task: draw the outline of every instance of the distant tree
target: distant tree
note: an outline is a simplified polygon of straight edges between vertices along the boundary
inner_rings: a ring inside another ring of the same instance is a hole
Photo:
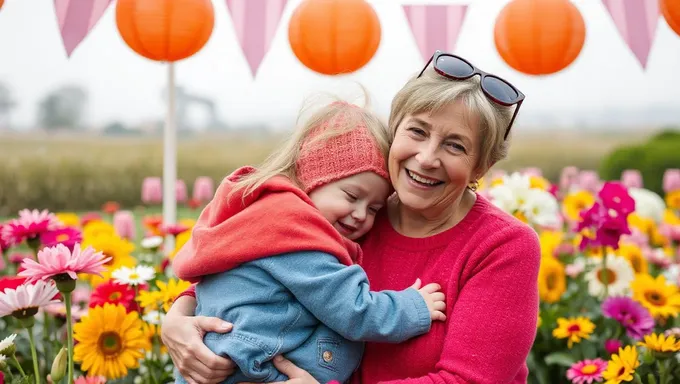
[[[0,129],[10,126],[10,117],[11,110],[17,105],[13,98],[11,90],[4,82],[0,82]]]
[[[81,87],[70,85],[64,86],[50,93],[39,103],[38,114],[38,120],[42,127],[47,130],[62,129],[77,129],[82,118],[87,100],[87,94]]]
[[[142,133],[138,130],[129,128],[122,123],[117,121],[109,124],[105,126],[102,133],[107,136],[120,136],[139,135]]]

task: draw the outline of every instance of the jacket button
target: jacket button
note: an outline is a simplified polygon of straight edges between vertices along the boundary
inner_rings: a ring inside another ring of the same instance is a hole
[[[323,359],[326,363],[330,363],[333,359],[333,355],[332,352],[328,351],[324,351],[323,354]]]

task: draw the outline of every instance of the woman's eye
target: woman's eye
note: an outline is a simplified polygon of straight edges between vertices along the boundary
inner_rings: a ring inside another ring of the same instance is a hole
[[[465,154],[465,146],[464,148],[461,144],[455,143],[448,143],[447,146],[451,149],[457,151],[464,152]]]
[[[420,136],[424,136],[425,134],[425,133],[422,129],[418,128],[409,128],[408,130],[413,133]]]

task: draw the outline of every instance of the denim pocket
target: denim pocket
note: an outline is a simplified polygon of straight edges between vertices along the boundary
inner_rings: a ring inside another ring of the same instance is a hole
[[[318,364],[322,367],[326,368],[335,372],[338,372],[338,368],[341,363],[339,362],[342,358],[339,351],[340,343],[338,339],[327,337],[321,337],[317,340],[318,352]]]

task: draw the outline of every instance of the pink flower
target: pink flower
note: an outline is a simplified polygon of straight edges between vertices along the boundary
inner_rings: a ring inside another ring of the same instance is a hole
[[[670,193],[677,190],[680,190],[680,169],[667,169],[664,174],[663,179],[663,189],[666,194]]]
[[[631,234],[628,235],[624,235],[620,238],[622,243],[631,243],[640,247],[647,247],[649,244],[649,240],[648,236],[637,228],[631,228]]]
[[[62,302],[51,304],[46,306],[42,308],[48,314],[61,319],[66,319],[66,305]],[[88,314],[88,308],[83,308],[78,305],[71,305],[71,315],[74,323]]]
[[[10,239],[6,240],[5,239],[3,235],[4,231],[3,228],[7,225],[5,224],[0,223],[0,254],[2,253],[15,244],[10,243],[9,240]]]
[[[136,239],[136,228],[134,216],[131,211],[119,211],[114,214],[113,219],[113,225],[116,232],[120,237],[125,239],[132,240]]]
[[[665,237],[671,240],[676,242],[680,242],[680,225],[673,225],[666,223],[663,224],[659,226],[659,233],[663,235]]]
[[[579,173],[577,182],[580,188],[584,189],[593,193],[596,193],[600,189],[601,183],[599,176],[596,171],[588,170],[584,170]]]
[[[62,244],[68,248],[72,250],[76,243],[82,242],[82,233],[77,229],[70,227],[65,227],[45,232],[41,234],[40,239],[43,246],[48,247],[52,247],[58,244]]]
[[[26,317],[35,315],[39,308],[50,304],[59,303],[59,301],[53,299],[58,293],[56,285],[52,282],[38,281],[34,284],[23,284],[14,289],[5,289],[3,293],[0,293],[0,317],[11,315],[18,317]]]
[[[144,204],[160,204],[162,201],[162,180],[158,177],[148,177],[144,179],[142,186],[142,194],[141,199]]]
[[[629,194],[626,187],[617,182],[606,182],[598,194],[604,207],[608,210],[613,210],[619,214],[627,216],[635,210],[635,201]]]
[[[649,249],[643,250],[643,254],[648,261],[653,264],[663,269],[667,269],[671,265],[672,261],[670,257],[666,255],[665,251],[661,248],[657,248],[653,249]]]
[[[572,383],[577,384],[591,383],[594,381],[599,382],[602,378],[602,373],[606,370],[608,363],[599,358],[593,360],[587,359],[578,362],[572,365],[570,369],[567,372],[567,377]]]
[[[9,255],[9,261],[12,263],[16,264],[20,264],[24,259],[29,258],[34,259],[35,256],[30,252],[26,253],[27,252],[13,252],[13,253]]]
[[[618,250],[621,236],[631,234],[631,231],[627,221],[627,216],[635,210],[635,201],[628,193],[627,189],[617,182],[605,182],[598,194],[599,200],[594,203],[589,209],[581,212],[581,220],[576,229],[578,231],[588,228],[595,230],[595,238],[592,238],[584,236],[580,245],[581,251],[587,247],[608,246]]]
[[[175,236],[190,229],[186,226],[181,224],[163,224],[160,229],[163,234]]]
[[[621,177],[621,183],[628,188],[643,188],[643,180],[641,172],[638,170],[633,169],[623,170]]]
[[[565,272],[569,277],[574,278],[575,278],[585,270],[585,264],[582,262],[575,262],[571,264],[567,264],[565,267]]]
[[[193,194],[193,199],[202,203],[209,202],[213,198],[214,192],[214,184],[212,178],[208,177],[199,177],[194,181]]]
[[[11,221],[3,227],[3,231],[2,235],[5,242],[15,245],[20,244],[25,240],[36,238],[46,231],[53,230],[61,226],[61,224],[58,220],[55,215],[46,210],[41,211],[24,209],[19,212],[19,217]]]
[[[81,376],[76,379],[75,378],[74,384],[102,384],[106,383],[106,377],[102,376],[92,376],[84,377],[86,376]]]
[[[28,281],[43,280],[58,275],[67,274],[71,279],[76,280],[78,273],[87,273],[101,276],[101,272],[105,270],[104,264],[112,258],[104,258],[103,252],[95,252],[94,248],[89,246],[82,251],[80,244],[76,244],[72,252],[62,244],[58,244],[56,247],[46,248],[38,252],[38,262],[31,259],[25,259],[22,264],[23,270],[17,276],[27,277]]]
[[[186,184],[183,180],[177,179],[179,180],[176,180],[175,188],[176,200],[178,203],[182,203],[186,201],[188,198],[188,194]]]
[[[89,303],[91,292],[89,288],[88,287],[78,286],[72,293],[72,302],[75,304],[83,305],[85,306]]]
[[[568,166],[562,169],[559,184],[560,190],[567,191],[571,189],[572,185],[576,184],[578,180],[579,173],[579,169],[574,166]]]
[[[623,346],[620,340],[616,339],[609,339],[605,341],[604,347],[607,352],[611,355],[617,353],[619,349]]]
[[[531,176],[542,177],[542,171],[540,168],[534,167],[527,167],[521,171],[521,174],[528,176]]]

